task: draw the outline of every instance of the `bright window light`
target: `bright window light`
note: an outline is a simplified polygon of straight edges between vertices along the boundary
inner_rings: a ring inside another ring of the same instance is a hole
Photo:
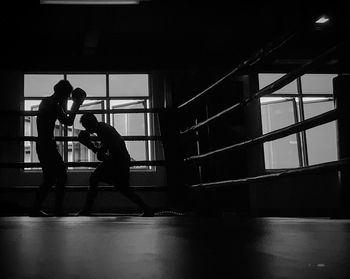
[[[323,24],[329,21],[329,18],[327,16],[323,16],[319,18],[316,22],[316,23],[321,24]]]

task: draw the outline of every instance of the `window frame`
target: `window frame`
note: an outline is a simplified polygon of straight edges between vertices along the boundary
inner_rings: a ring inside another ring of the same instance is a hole
[[[27,71],[23,73],[23,78],[27,75],[63,75],[63,79],[67,81],[67,76],[72,75],[104,75],[106,83],[105,96],[87,96],[85,100],[105,101],[105,110],[111,109],[111,101],[116,100],[143,100],[146,105],[146,109],[153,108],[153,94],[151,84],[151,74],[147,72],[126,72],[104,71]],[[138,96],[134,95],[126,96],[110,96],[109,87],[109,75],[147,75],[147,79],[148,89],[147,87],[148,96]],[[152,113],[147,112],[143,113],[146,122],[145,129],[145,135],[149,136],[154,134],[154,118]],[[145,144],[147,147],[145,151],[147,160],[156,159],[156,145],[154,141],[144,140]],[[157,166],[137,166],[135,167],[130,167],[130,171],[135,172],[154,172],[157,170]],[[24,84],[23,87],[23,107],[26,100],[40,101],[46,96],[24,96]],[[68,162],[68,141],[62,142],[64,151],[62,157],[64,162]],[[90,172],[91,168],[87,167],[81,168],[69,167],[66,171],[73,172]],[[109,113],[104,113],[106,122],[112,125],[112,121],[111,119],[113,114]],[[21,161],[25,163],[25,141],[21,146],[22,150],[21,155]],[[40,168],[24,168],[24,172],[40,172]],[[70,127],[60,124],[58,125],[63,126],[63,136],[68,136],[68,130]],[[22,122],[23,127],[22,130],[23,136],[25,133],[25,116]],[[53,83],[51,92],[48,92],[47,97],[53,93]]]
[[[272,101],[272,100],[262,103],[260,101],[260,106],[271,104],[271,103],[282,102],[289,100],[293,100],[293,105],[294,119],[295,123],[305,121],[304,104],[307,102],[304,102],[304,98],[323,98],[320,100],[311,101],[317,103],[330,101],[335,99],[333,93],[303,93],[302,84],[302,75],[294,80],[297,82],[297,91],[295,94],[289,93],[271,93],[263,96],[262,98],[266,97],[271,98],[283,98],[286,100]],[[309,161],[308,147],[308,143],[306,135],[306,130],[296,133],[299,167],[303,167],[310,166]],[[291,169],[289,168],[266,168],[265,166],[265,171],[272,173],[284,170]],[[334,73],[322,73],[328,75],[334,75]],[[282,74],[280,73],[267,73],[270,74]],[[260,74],[267,74],[265,73],[257,73]],[[260,82],[259,77],[257,82]]]

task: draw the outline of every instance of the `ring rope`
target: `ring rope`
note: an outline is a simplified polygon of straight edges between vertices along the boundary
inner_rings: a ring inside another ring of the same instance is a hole
[[[10,163],[0,162],[0,168],[41,168],[41,163],[18,162],[14,162]],[[166,165],[166,161],[164,160],[156,160],[152,161],[132,161],[130,162],[130,166],[162,166]],[[102,162],[64,162],[65,166],[70,167],[96,167]]]
[[[17,192],[32,192],[32,191],[37,189],[39,187],[37,186],[3,186],[1,187],[0,188],[0,193]],[[156,186],[152,185],[138,186],[134,186],[130,186],[133,190],[137,191],[150,192],[150,191],[155,192],[163,192],[168,190],[168,186]],[[76,185],[72,186],[65,186],[65,191],[74,192],[84,191],[88,190],[89,186],[88,185],[84,186],[79,186]],[[108,185],[100,185],[99,187],[99,191],[109,192],[110,191],[116,191],[118,190],[114,187],[116,186]],[[56,189],[54,185],[52,189]]]
[[[96,114],[115,114],[136,113],[161,113],[165,112],[166,109],[162,108],[151,108],[147,109],[114,109],[106,110],[108,109],[94,110],[80,110],[75,113],[77,114],[91,113]],[[8,110],[1,110],[0,113],[1,116],[37,116],[39,113],[39,111],[28,111]],[[68,109],[67,113],[71,112]]]
[[[229,77],[239,73],[254,65],[262,60],[262,58],[265,58],[276,51],[293,38],[295,37],[296,33],[294,33],[282,38],[278,40],[272,42],[265,47],[260,49],[249,58],[242,63],[238,65],[238,66],[223,77],[207,88],[195,96],[184,103],[178,106],[178,109],[181,109],[187,106],[204,95],[223,81]]]
[[[123,136],[122,138],[126,141],[158,141],[162,140],[162,136]],[[0,136],[0,141],[38,141],[38,137],[34,136]],[[78,141],[78,137],[76,136],[57,136],[59,137],[54,137],[53,141],[54,140],[57,141],[61,141],[65,142],[70,141]],[[99,137],[93,136],[89,138],[93,141],[99,141]]]
[[[336,171],[344,169],[348,167],[350,163],[350,158],[346,158],[326,163],[319,164],[311,166],[291,169],[280,172],[264,175],[232,180],[228,180],[215,182],[195,184],[189,187],[194,190],[211,189],[215,189],[233,186],[246,184],[251,183],[255,183],[269,181],[277,178],[281,178],[293,176],[298,175],[305,175],[318,173],[323,172],[321,173],[327,172]]]
[[[248,104],[248,103],[265,95],[272,93],[288,84],[297,78],[319,66],[323,62],[334,52],[338,49],[344,47],[345,43],[340,43],[335,46],[329,49],[325,52],[320,55],[313,60],[301,66],[295,70],[283,76],[279,79],[269,85],[266,86],[257,92],[252,96],[247,98],[240,102],[235,104],[232,106],[197,124],[191,127],[186,130],[180,132],[181,135],[184,135],[190,132],[192,132],[214,121],[231,112],[237,108],[242,107]]]
[[[336,120],[339,114],[336,108],[335,109],[319,115],[308,119],[298,123],[285,127],[263,135],[255,138],[232,145],[219,149],[202,154],[189,157],[183,160],[186,162],[192,161],[197,162],[222,153],[228,151],[230,151],[244,147],[247,147],[252,145],[274,140],[305,130]]]

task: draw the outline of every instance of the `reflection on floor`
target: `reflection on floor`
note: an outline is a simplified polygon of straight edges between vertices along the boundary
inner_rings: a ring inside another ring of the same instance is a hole
[[[110,278],[126,279],[149,278],[183,279],[210,278],[350,278],[350,221],[321,219],[265,218],[198,218],[185,216],[149,218],[121,216],[117,217],[70,217],[56,218],[4,217],[0,218],[0,274],[2,279],[13,278],[46,278],[50,279],[91,278],[97,279]]]

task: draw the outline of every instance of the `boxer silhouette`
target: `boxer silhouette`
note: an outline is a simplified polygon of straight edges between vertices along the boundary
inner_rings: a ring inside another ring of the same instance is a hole
[[[133,191],[129,184],[130,168],[130,156],[126,147],[124,140],[114,127],[104,122],[99,122],[93,113],[86,113],[81,116],[80,122],[86,130],[81,131],[78,136],[79,142],[97,154],[97,160],[102,161],[92,173],[89,180],[89,188],[83,209],[76,214],[79,216],[83,216],[90,215],[93,204],[98,192],[98,188],[99,182],[103,182],[111,184],[122,194],[137,205],[143,211],[142,216],[153,216],[154,214],[153,210]],[[99,147],[94,144],[90,139],[90,134],[96,134],[101,142]]]
[[[44,180],[42,184],[38,188],[33,206],[29,214],[31,216],[47,216],[48,214],[41,210],[42,205],[48,194],[52,186],[56,185],[55,194],[55,204],[54,215],[59,216],[65,215],[63,211],[64,189],[66,184],[67,174],[66,167],[63,161],[62,157],[58,151],[56,143],[54,139],[54,132],[56,120],[65,125],[69,126],[73,125],[76,114],[87,94],[80,88],[73,89],[72,85],[66,80],[60,80],[54,87],[54,93],[50,96],[43,98],[40,104],[37,119],[37,123],[38,139],[36,145],[36,150],[42,169]],[[72,94],[73,105],[69,114],[66,113],[67,100]]]

